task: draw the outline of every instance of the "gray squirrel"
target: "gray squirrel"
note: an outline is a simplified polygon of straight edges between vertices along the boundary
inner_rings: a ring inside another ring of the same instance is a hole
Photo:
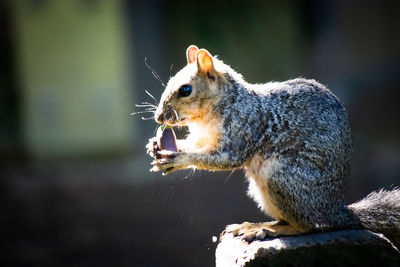
[[[248,193],[265,213],[276,220],[272,222],[234,224],[227,226],[222,234],[231,233],[236,236],[241,236],[247,241],[282,235],[296,235],[316,231],[326,231],[336,229],[364,228],[376,232],[382,233],[398,246],[400,242],[400,190],[373,192],[359,202],[349,205],[345,205],[344,194],[346,181],[349,175],[352,149],[350,127],[345,109],[336,96],[328,89],[317,81],[299,78],[282,82],[272,82],[264,84],[251,84],[246,82],[241,75],[205,50],[192,45],[186,51],[187,65],[169,80],[155,113],[155,120],[159,123],[174,126],[187,126],[190,132],[185,140],[177,140],[179,151],[175,152],[159,149],[155,138],[150,139],[146,147],[148,154],[154,158],[151,171],[163,171],[167,174],[177,170],[192,168],[211,170],[230,170],[243,168],[249,184]]]

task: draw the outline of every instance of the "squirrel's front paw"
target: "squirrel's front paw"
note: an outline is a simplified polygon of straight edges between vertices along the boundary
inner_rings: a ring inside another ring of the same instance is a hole
[[[154,158],[156,158],[157,154],[160,150],[158,146],[157,139],[158,138],[154,137],[150,139],[146,147],[147,154]]]
[[[151,172],[162,171],[163,171],[162,175],[166,175],[182,168],[182,167],[180,163],[180,158],[183,154],[183,152],[176,152],[164,150],[163,150],[155,152],[154,161],[150,164],[154,166],[150,169]]]

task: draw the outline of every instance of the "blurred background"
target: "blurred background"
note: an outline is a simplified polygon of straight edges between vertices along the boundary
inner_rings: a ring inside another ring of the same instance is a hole
[[[372,190],[400,186],[400,129],[399,122],[400,76],[399,1],[347,1],[343,0],[273,1],[181,1],[31,0],[0,1],[0,170],[1,240],[5,249],[0,261],[2,266],[214,266],[215,245],[211,236],[218,236],[227,224],[267,219],[246,195],[246,183],[242,171],[218,173],[182,171],[165,177],[148,172],[151,159],[145,155],[144,144],[155,134],[156,124],[153,120],[142,121],[139,115],[131,116],[137,109],[133,104],[153,100],[145,93],[146,89],[158,99],[163,91],[162,83],[154,77],[144,61],[157,72],[164,83],[186,63],[185,50],[192,43],[217,55],[251,82],[280,81],[301,76],[315,79],[328,86],[342,101],[348,110],[353,131],[354,151],[351,175],[346,194],[349,202],[360,199]]]

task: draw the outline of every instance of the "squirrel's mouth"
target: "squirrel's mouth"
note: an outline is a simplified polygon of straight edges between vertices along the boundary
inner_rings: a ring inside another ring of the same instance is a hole
[[[170,126],[186,126],[186,118],[181,118],[177,120],[167,120],[165,123]]]
[[[188,118],[190,122],[190,117],[184,116],[179,116],[182,114],[178,114],[178,112],[174,110],[167,110],[167,111],[160,113],[156,113],[155,115],[155,119],[157,123],[161,124],[165,124],[171,126],[186,126],[187,121],[188,123]]]
[[[160,124],[165,124],[172,125],[179,121],[179,117],[176,111],[172,110],[167,110],[169,111],[157,113],[156,111],[155,118],[156,122]]]

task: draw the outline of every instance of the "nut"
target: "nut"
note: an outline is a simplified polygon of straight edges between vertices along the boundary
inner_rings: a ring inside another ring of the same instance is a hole
[[[157,136],[157,144],[159,149],[162,150],[177,152],[178,150],[176,142],[176,137],[174,132],[172,128],[168,126],[160,126],[157,131],[156,138]]]

